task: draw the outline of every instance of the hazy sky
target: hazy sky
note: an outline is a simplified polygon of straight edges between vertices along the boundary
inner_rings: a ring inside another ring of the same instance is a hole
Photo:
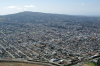
[[[16,13],[24,11],[30,11],[37,12],[52,13],[64,14],[73,15],[100,15],[100,0],[0,0],[0,15],[4,15],[9,14]]]

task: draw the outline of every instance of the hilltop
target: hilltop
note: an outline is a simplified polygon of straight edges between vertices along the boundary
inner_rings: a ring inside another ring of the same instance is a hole
[[[39,12],[35,12],[25,11],[26,12],[15,13],[17,14],[12,14],[8,15],[0,16],[0,22],[5,22],[9,23],[7,22],[16,23],[42,23],[55,22],[74,22],[72,21],[76,22],[89,21],[95,21],[96,19],[95,18],[97,17],[93,17],[81,16],[75,16],[71,15],[57,14],[43,13]]]

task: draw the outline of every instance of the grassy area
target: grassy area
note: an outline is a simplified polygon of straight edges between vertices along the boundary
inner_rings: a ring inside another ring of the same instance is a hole
[[[89,66],[96,66],[94,63],[90,62],[86,64]]]
[[[35,32],[30,32],[33,34],[35,34]]]

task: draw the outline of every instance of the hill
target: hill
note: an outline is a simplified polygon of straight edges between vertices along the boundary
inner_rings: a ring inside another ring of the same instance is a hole
[[[58,14],[54,14],[46,13],[34,12],[24,11],[26,12],[15,13],[17,14],[12,14],[8,15],[0,16],[0,22],[5,22],[9,23],[7,22],[14,23],[42,23],[55,22],[76,22],[89,21],[94,21],[98,19],[95,19],[99,17],[94,17],[80,16],[74,16],[70,15]]]
[[[0,16],[0,58],[3,59],[16,59],[27,60],[48,62],[52,62],[56,64],[64,64],[68,65],[77,63],[86,60],[94,58],[94,56],[100,56],[100,18],[98,17],[77,16],[69,15],[58,14],[54,14],[35,12],[19,12],[21,13],[12,14],[8,15]],[[80,64],[81,66],[81,63]]]

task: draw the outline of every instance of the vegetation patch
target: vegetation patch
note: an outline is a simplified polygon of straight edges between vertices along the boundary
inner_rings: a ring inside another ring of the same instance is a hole
[[[94,63],[90,62],[86,64],[89,66],[96,66]]]

